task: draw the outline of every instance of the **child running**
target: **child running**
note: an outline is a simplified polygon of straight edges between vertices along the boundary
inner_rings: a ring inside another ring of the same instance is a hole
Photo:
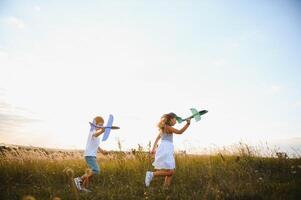
[[[153,172],[149,171],[146,172],[145,181],[145,185],[148,187],[154,177],[159,176],[164,176],[165,178],[164,185],[163,185],[166,189],[170,186],[173,174],[175,173],[175,162],[174,153],[173,138],[173,134],[181,134],[189,127],[190,123],[190,119],[186,120],[186,125],[179,130],[172,127],[176,124],[176,114],[172,113],[164,114],[161,118],[160,122],[158,123],[159,133],[154,143],[151,153],[154,154],[155,152],[155,162],[154,160],[153,165],[156,171]],[[161,138],[161,143],[156,151],[157,143]]]
[[[91,126],[86,145],[86,148],[84,153],[84,157],[87,164],[89,168],[83,176],[74,178],[74,181],[77,188],[79,190],[87,192],[91,192],[86,188],[88,188],[89,182],[93,176],[99,174],[100,170],[98,163],[96,158],[97,150],[104,154],[107,154],[107,151],[103,150],[99,147],[100,139],[99,135],[100,136],[106,130],[103,128],[96,128],[95,126]],[[94,118],[93,123],[95,125],[99,126],[103,126],[104,122],[103,118],[99,116],[98,116]]]

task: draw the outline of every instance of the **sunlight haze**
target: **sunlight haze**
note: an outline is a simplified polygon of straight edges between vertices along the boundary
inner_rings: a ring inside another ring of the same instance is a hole
[[[5,0],[0,2],[0,143],[27,145],[58,148],[84,148],[89,130],[89,122],[97,115],[103,116],[106,121],[110,113],[115,117],[114,125],[121,126],[120,130],[112,131],[109,139],[100,145],[106,149],[118,149],[117,143],[119,139],[124,150],[135,148],[140,144],[146,147],[150,140],[153,143],[158,131],[156,125],[164,113],[173,112],[185,118],[190,115],[190,108],[210,111],[198,122],[192,121],[190,128],[182,135],[174,137],[175,149],[198,152],[207,147],[228,145],[242,141],[255,145],[266,142],[289,149],[290,145],[296,148],[301,148],[301,64],[300,58],[301,46],[301,4],[297,1],[183,1],[89,1],[33,1]],[[179,129],[183,124],[175,125]]]

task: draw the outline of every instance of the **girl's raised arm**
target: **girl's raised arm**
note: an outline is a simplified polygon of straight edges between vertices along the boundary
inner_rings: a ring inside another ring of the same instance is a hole
[[[190,119],[187,119],[186,122],[187,122],[184,127],[183,127],[179,130],[175,128],[174,128],[171,126],[166,126],[167,131],[170,133],[181,134],[185,131],[186,131],[187,127],[188,128],[190,124]]]

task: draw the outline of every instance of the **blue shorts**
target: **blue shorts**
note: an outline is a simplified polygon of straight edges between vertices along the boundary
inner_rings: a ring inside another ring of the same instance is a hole
[[[97,163],[96,157],[94,156],[85,156],[85,160],[90,169],[92,169],[93,174],[98,174],[100,173],[100,169]]]

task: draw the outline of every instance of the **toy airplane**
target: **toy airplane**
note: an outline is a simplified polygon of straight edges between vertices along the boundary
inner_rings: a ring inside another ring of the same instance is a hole
[[[120,129],[120,127],[116,126],[99,126],[95,124],[94,124],[91,122],[89,122],[90,125],[95,127],[96,128],[112,129]]]
[[[198,111],[194,108],[191,108],[192,116],[188,117],[184,119],[180,118],[182,117],[176,116],[176,119],[178,123],[183,123],[181,122],[188,120],[186,119],[190,119],[194,118],[196,122],[200,121],[201,119],[201,115],[203,115],[207,113],[208,111],[206,110]]]
[[[104,135],[103,133],[102,141],[106,141],[108,139],[111,129],[120,129],[120,127],[116,126],[112,126],[114,118],[113,115],[110,114],[109,117],[108,121],[106,125],[107,126],[99,126],[90,122],[89,123],[91,127],[91,129],[96,128],[104,128],[105,130]]]

